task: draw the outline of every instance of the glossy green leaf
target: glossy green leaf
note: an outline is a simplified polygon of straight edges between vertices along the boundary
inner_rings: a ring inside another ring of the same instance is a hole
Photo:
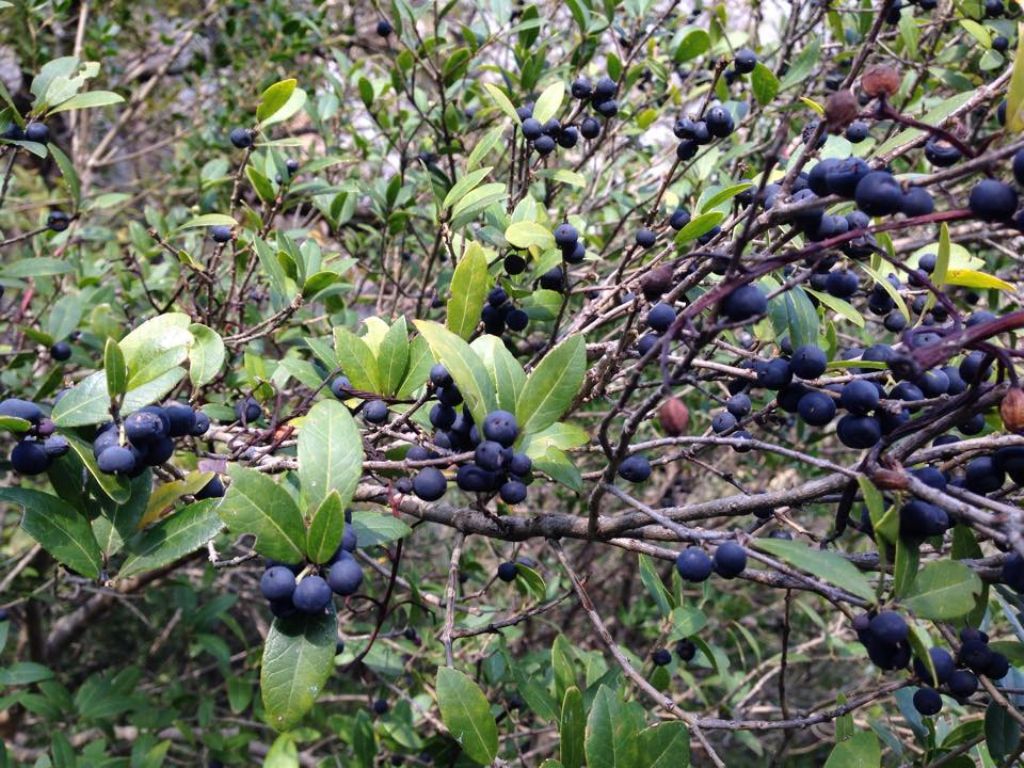
[[[123,476],[104,473],[100,471],[93,453],[92,446],[71,433],[65,433],[65,437],[68,441],[71,450],[85,468],[93,480],[106,496],[117,503],[125,503],[130,497],[131,493],[129,481]]]
[[[331,491],[338,491],[342,507],[348,504],[352,497],[362,472],[363,448],[360,433],[348,409],[340,402],[332,399],[318,401],[303,420],[298,439],[298,472],[304,498],[311,509],[318,508]]]
[[[639,764],[640,755],[638,734],[630,720],[622,715],[623,706],[614,691],[606,686],[601,686],[595,697],[587,719],[585,742],[585,750],[587,761],[587,768],[632,768]]]
[[[366,548],[377,545],[386,544],[408,536],[413,531],[407,524],[396,518],[392,514],[368,510],[353,510],[352,515],[352,527],[357,537],[359,548]]]
[[[119,576],[125,579],[170,564],[203,547],[219,533],[223,526],[217,510],[218,499],[205,499],[185,506],[144,531],[136,538],[128,542],[125,548],[127,556],[120,569]]]
[[[407,323],[403,315],[393,323],[381,341],[377,354],[378,369],[384,394],[393,395],[399,390],[404,379],[409,361],[410,346]]]
[[[514,413],[519,396],[525,385],[527,377],[521,365],[508,349],[499,337],[489,334],[483,334],[473,341],[470,346],[477,354],[494,382],[498,408]]]
[[[225,345],[219,334],[208,327],[197,322],[188,327],[194,340],[188,352],[189,366],[189,376],[193,387],[199,387],[212,381],[219,375],[224,363],[226,354]]]
[[[419,332],[427,341],[436,359],[445,365],[462,395],[476,423],[482,424],[487,413],[496,409],[496,399],[494,385],[480,359],[464,340],[435,322],[416,319],[415,324]]]
[[[232,481],[218,509],[219,516],[234,534],[250,533],[257,537],[253,548],[264,556],[287,563],[301,563],[305,553],[306,533],[301,513],[290,495],[271,478],[257,471],[232,464],[227,471]]]
[[[939,560],[927,564],[918,572],[917,576],[902,602],[909,609],[920,618],[935,620],[951,620],[966,615],[974,608],[975,598],[982,590],[982,583],[978,575],[961,562],[953,560]]]
[[[100,549],[87,519],[72,506],[58,497],[39,491],[21,488],[1,488],[0,499],[22,506],[24,511],[20,527],[57,560],[72,570],[89,578],[98,578],[102,564]]]
[[[91,521],[92,529],[103,554],[108,558],[121,550],[125,542],[134,536],[147,508],[153,485],[153,477],[151,469],[146,469],[142,474],[130,480],[129,485],[130,495],[127,501],[120,503],[109,500],[100,500],[101,514]]]
[[[121,95],[108,91],[90,91],[83,93],[77,94],[48,110],[49,115],[72,110],[93,108],[120,103],[126,101]]]
[[[696,239],[710,231],[721,222],[725,218],[726,214],[720,211],[710,211],[693,218],[675,237],[675,244],[682,245]]]
[[[519,119],[515,107],[505,93],[495,85],[486,82],[482,85],[488,92],[495,103],[504,113],[518,123]]]
[[[640,751],[644,765],[648,768],[687,768],[690,764],[690,748],[689,733],[685,724],[679,721],[666,721],[645,729],[639,733]]]
[[[296,79],[287,79],[274,83],[263,92],[256,114],[257,120],[262,122],[276,113],[285,105],[295,90],[297,83]]]
[[[774,73],[762,63],[758,61],[751,75],[751,86],[755,97],[760,105],[764,105],[770,103],[778,93],[780,85],[778,80]]]
[[[519,248],[526,248],[535,246],[543,250],[547,250],[555,246],[554,236],[550,230],[542,225],[532,221],[518,221],[509,225],[505,231],[505,238],[510,245]]]
[[[104,368],[107,386],[107,391],[110,398],[120,396],[126,392],[128,381],[128,372],[124,357],[119,345],[113,338],[108,338],[104,350]]]
[[[878,768],[881,764],[881,752],[878,738],[870,731],[860,731],[848,739],[837,743],[825,764],[825,768]]]
[[[62,180],[67,188],[73,207],[76,212],[81,206],[81,183],[77,172],[70,158],[55,144],[50,143],[48,148],[61,173]]]
[[[265,641],[261,665],[260,682],[266,720],[277,731],[287,731],[296,726],[313,706],[333,670],[337,633],[337,620],[331,603],[331,608],[318,615],[301,614],[285,619],[275,619]]]
[[[232,217],[224,214],[211,213],[196,216],[180,226],[180,229],[185,229],[202,227],[225,226],[233,228],[237,226],[238,222]]]
[[[380,393],[382,389],[380,375],[376,358],[366,341],[342,327],[334,327],[335,352],[343,375],[347,376],[355,389],[375,393]]]
[[[471,243],[454,271],[450,288],[450,297],[447,303],[447,312],[446,325],[449,330],[465,339],[470,338],[480,321],[481,312],[488,292],[493,284],[493,279],[488,270],[488,261],[484,249],[476,243]]]
[[[543,124],[556,115],[563,101],[565,90],[564,80],[560,78],[545,88],[534,104],[533,111],[533,118]]]
[[[572,686],[566,690],[562,703],[559,725],[559,755],[560,761],[565,768],[582,768],[584,757],[584,745],[586,721],[582,695],[578,687]]]
[[[873,602],[875,598],[874,590],[866,577],[850,562],[835,552],[812,548],[800,541],[777,539],[759,539],[752,544],[755,548],[776,556],[789,564],[868,601]]]
[[[483,692],[475,682],[463,673],[449,667],[440,667],[437,672],[436,693],[443,723],[468,757],[481,765],[490,765],[496,757],[498,749],[498,730],[487,699]]]
[[[310,559],[315,563],[326,563],[337,550],[342,540],[345,528],[344,511],[344,506],[337,490],[332,490],[314,512],[308,529],[306,550]]]
[[[570,337],[548,352],[528,376],[516,403],[516,417],[521,433],[528,434],[539,432],[553,424],[565,413],[582,385],[586,369],[586,350],[584,338],[580,335]]]
[[[442,209],[447,209],[457,204],[461,199],[478,185],[492,170],[492,166],[486,166],[467,173],[452,186],[446,195],[441,205]]]
[[[295,88],[291,93],[287,101],[271,115],[260,121],[263,128],[286,121],[292,117],[302,109],[306,102],[307,98],[306,92],[300,88]]]

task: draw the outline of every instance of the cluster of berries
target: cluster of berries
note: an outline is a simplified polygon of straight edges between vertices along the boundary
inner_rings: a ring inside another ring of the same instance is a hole
[[[122,429],[112,421],[100,425],[92,445],[98,468],[105,473],[133,477],[142,473],[146,467],[158,466],[171,458],[175,449],[174,438],[189,436],[202,436],[210,428],[210,420],[207,415],[183,403],[171,402],[164,406],[149,405],[125,417]],[[216,476],[212,482],[217,484],[208,492],[205,488],[197,498],[223,495],[223,487]]]
[[[943,687],[947,693],[962,703],[975,693],[979,685],[978,676],[982,675],[995,682],[1006,676],[1010,668],[1008,659],[1002,654],[990,648],[988,634],[970,627],[960,630],[961,646],[955,659],[947,650],[935,646],[927,650],[932,670],[924,659],[914,657],[912,668],[922,685],[913,696],[914,707],[924,716],[934,716],[942,710],[942,700],[938,688]],[[911,650],[908,625],[900,615],[893,611],[882,611],[875,614],[861,614],[854,619],[853,626],[859,640],[865,647],[872,662],[882,670],[905,669],[911,661]]]
[[[486,302],[481,312],[481,318],[486,333],[500,337],[506,329],[515,332],[523,331],[527,327],[529,319],[525,311],[514,306],[507,292],[502,287],[495,287],[488,293]]]
[[[473,451],[473,460],[458,466],[455,481],[460,490],[472,493],[497,493],[504,503],[515,504],[525,501],[528,485],[532,480],[532,463],[528,456],[514,451],[513,445],[519,433],[514,415],[506,411],[497,410],[487,414],[481,429],[475,425],[468,408],[456,409],[462,402],[462,396],[445,367],[438,363],[431,370],[430,379],[438,401],[431,409],[429,419],[435,430],[433,441],[435,448],[458,453]],[[411,492],[424,501],[437,501],[447,490],[447,480],[440,468],[429,466],[419,470],[412,479],[402,478],[396,487],[403,493]],[[405,456],[408,461],[424,461],[441,458],[437,450],[420,446],[412,446]]]
[[[260,590],[275,617],[284,618],[300,613],[307,614],[318,614],[326,609],[334,594],[345,597],[355,594],[362,584],[364,577],[363,571],[353,554],[357,547],[357,537],[350,525],[346,525],[342,541],[336,552],[322,568],[302,563],[291,565],[268,560],[260,581]],[[351,523],[351,514],[346,510],[346,523]],[[326,578],[319,574],[321,570],[326,570]]]
[[[67,439],[60,435],[55,434],[55,427],[52,421],[45,417],[39,406],[32,402],[16,398],[8,398],[0,402],[0,416],[18,418],[30,423],[29,429],[23,433],[13,449],[10,458],[11,465],[15,472],[24,475],[36,475],[45,472],[50,466],[53,460],[67,453],[70,447]]]

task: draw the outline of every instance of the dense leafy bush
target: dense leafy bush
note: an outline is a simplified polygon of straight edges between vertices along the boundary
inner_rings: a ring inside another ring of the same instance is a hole
[[[544,3],[16,2],[0,2],[0,254],[3,440],[0,713],[3,765],[513,765],[576,768],[707,765],[1012,765],[1023,754],[1024,394],[1018,383],[1024,168],[1024,69],[1016,4],[996,0],[681,4],[643,0]]]

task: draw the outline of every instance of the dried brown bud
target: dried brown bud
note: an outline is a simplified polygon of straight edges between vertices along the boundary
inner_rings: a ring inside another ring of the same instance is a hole
[[[838,133],[855,120],[861,110],[856,96],[850,90],[840,90],[829,96],[825,106],[825,115],[829,130],[834,133]]]
[[[643,278],[641,282],[641,289],[646,299],[653,300],[659,297],[672,287],[673,273],[672,268],[664,264],[648,272]]]
[[[890,96],[896,93],[900,86],[900,76],[896,69],[887,65],[875,65],[866,70],[861,78],[861,88],[870,97]]]
[[[1024,390],[1015,386],[1007,390],[1000,404],[1000,415],[1005,428],[1012,432],[1024,432]]]
[[[902,490],[906,489],[908,484],[906,476],[900,471],[889,469],[879,468],[872,474],[870,478],[876,487],[882,490]]]
[[[659,412],[660,423],[665,432],[671,436],[678,436],[686,433],[689,423],[689,414],[687,406],[675,396],[670,396],[662,405]]]

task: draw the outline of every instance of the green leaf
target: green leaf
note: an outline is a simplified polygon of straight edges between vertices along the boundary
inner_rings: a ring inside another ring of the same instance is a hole
[[[482,85],[488,92],[495,103],[505,114],[514,120],[518,125],[519,119],[515,107],[505,93],[495,85],[486,82]]]
[[[108,420],[109,416],[110,399],[106,387],[106,378],[104,372],[97,371],[84,379],[63,396],[52,410],[51,417],[56,425],[63,428],[93,424]]]
[[[108,91],[91,91],[80,93],[48,110],[47,114],[51,115],[76,109],[83,109],[94,108],[124,102],[124,98],[116,93]]]
[[[567,689],[563,698],[559,726],[559,756],[561,764],[566,768],[581,768],[584,758],[584,744],[586,723],[582,694],[575,685]]]
[[[198,323],[194,323],[188,327],[194,341],[188,352],[190,381],[195,389],[214,380],[220,372],[224,362],[226,353],[223,341],[219,334],[207,326]]]
[[[586,726],[585,749],[587,760],[587,768],[632,768],[640,763],[638,734],[631,721],[622,714],[623,707],[616,695],[609,687],[601,685],[591,707]]]
[[[898,598],[905,597],[914,582],[918,570],[920,559],[919,545],[915,543],[910,543],[897,536],[895,544],[895,556],[893,574],[893,594]],[[898,520],[898,516],[894,515],[894,519]]]
[[[498,408],[514,413],[516,409],[516,403],[521,392],[525,385],[527,377],[522,365],[518,362],[499,337],[489,334],[483,334],[472,342],[470,346],[479,357],[484,366],[490,374],[496,389]]]
[[[493,279],[488,270],[488,261],[484,250],[478,243],[471,243],[454,271],[450,288],[450,297],[447,303],[447,312],[446,325],[451,332],[467,340],[479,324],[481,312],[488,292],[493,284]]]
[[[39,663],[28,661],[14,663],[8,667],[0,670],[0,685],[8,685],[13,686],[31,684],[54,678],[53,672],[47,667]]]
[[[405,523],[391,515],[368,510],[353,510],[351,525],[356,534],[359,547],[363,549],[373,546],[392,542],[405,537],[412,533],[412,529]]]
[[[343,538],[345,526],[344,513],[344,506],[337,490],[332,490],[327,496],[313,514],[308,530],[306,550],[310,559],[315,563],[325,563],[332,557],[337,550]]]
[[[275,739],[262,763],[262,768],[299,768],[300,764],[297,744],[291,733],[282,733]]]
[[[436,692],[443,723],[468,757],[481,765],[489,765],[494,761],[498,750],[498,730],[486,696],[472,679],[455,669],[448,667],[440,667],[437,673]]]
[[[337,638],[337,620],[332,607],[317,616],[302,614],[285,619],[275,619],[265,641],[261,665],[260,681],[266,721],[278,731],[287,731],[297,725],[312,707],[332,672]]]
[[[720,223],[727,215],[721,211],[709,211],[694,218],[675,236],[675,243],[679,246],[698,238],[702,235],[707,233]]]
[[[211,213],[201,215],[194,217],[183,224],[178,228],[183,230],[193,228],[218,226],[237,227],[238,223],[233,217],[223,214]]]
[[[152,471],[148,469],[137,477],[130,480],[130,498],[122,503],[100,500],[101,515],[95,518],[91,523],[94,534],[104,555],[108,558],[122,549],[125,542],[132,538],[146,510],[152,492],[153,480]]]
[[[108,396],[112,399],[125,393],[127,388],[128,372],[123,353],[116,340],[108,337],[104,351],[104,368],[106,379]]]
[[[1012,133],[1018,134],[1024,131],[1024,86],[1024,35],[1018,35],[1018,42],[1007,96],[1006,127]]]
[[[215,473],[208,472],[193,472],[181,479],[163,483],[157,486],[151,493],[142,516],[138,523],[138,528],[144,528],[157,521],[172,509],[173,505],[184,496],[197,494],[211,481]]]
[[[77,211],[81,206],[81,182],[72,162],[62,150],[56,145],[51,142],[48,146],[49,151],[57,165],[60,171],[62,179],[68,190],[73,206],[73,210]]]
[[[840,555],[833,552],[811,548],[801,541],[776,539],[764,539],[753,542],[754,547],[773,555],[796,567],[868,601],[873,602],[875,598],[874,590],[864,575],[852,564]]]
[[[496,409],[496,398],[493,385],[480,359],[464,340],[435,322],[423,320],[414,321],[419,332],[427,341],[435,357],[446,367],[462,395],[475,423],[482,424],[487,414]]]
[[[556,115],[562,103],[565,91],[564,80],[560,78],[545,88],[545,89],[537,99],[533,109],[533,117],[543,124]]]
[[[73,434],[65,433],[65,437],[68,441],[71,449],[99,487],[107,497],[118,503],[124,503],[130,498],[131,492],[128,480],[121,476],[104,473],[99,470],[91,446]]]
[[[256,169],[254,165],[250,164],[245,167],[245,174],[260,199],[266,203],[272,203],[276,197],[276,193],[273,185],[267,177]]]
[[[1013,285],[997,277],[979,271],[967,269],[950,269],[946,274],[944,283],[948,284],[987,290],[991,289],[1007,291],[1014,291],[1015,289]]]
[[[268,87],[262,94],[260,103],[258,106],[256,116],[258,121],[262,122],[276,113],[285,105],[295,90],[297,83],[297,79],[287,79],[275,83]]]
[[[532,221],[519,221],[509,225],[505,231],[505,238],[510,245],[519,248],[527,248],[531,246],[536,246],[543,250],[548,250],[555,246],[554,237],[550,230],[542,225]]]
[[[89,578],[98,578],[102,564],[101,551],[87,519],[68,503],[57,497],[40,491],[20,488],[1,488],[0,499],[23,506],[24,510],[21,527],[51,555],[72,570]]]
[[[940,560],[929,563],[918,572],[917,576],[902,603],[920,618],[935,620],[951,620],[966,615],[974,608],[976,596],[981,592],[982,583],[978,575],[961,562],[953,560]]]
[[[775,97],[779,90],[779,82],[776,76],[770,69],[758,61],[751,75],[751,84],[754,95],[761,106],[770,103]]]
[[[407,323],[404,316],[400,316],[390,327],[381,342],[377,354],[377,362],[384,394],[393,395],[398,391],[404,379],[409,362],[410,346]]]
[[[690,764],[690,750],[689,733],[685,724],[679,721],[667,721],[645,729],[639,733],[640,751],[646,768],[687,768]]]
[[[305,91],[299,88],[295,88],[284,105],[279,108],[271,115],[261,121],[261,126],[265,128],[271,125],[285,122],[301,110],[306,103],[307,95]]]
[[[586,369],[586,348],[583,336],[573,335],[548,352],[528,376],[516,404],[516,418],[522,434],[538,433],[553,424],[564,414],[582,385]]]
[[[773,297],[769,304],[769,316],[777,338],[788,335],[794,348],[817,343],[819,334],[819,321],[817,311],[802,288],[798,286],[782,294]],[[761,282],[773,290],[779,287],[778,283],[769,278],[763,278]]]
[[[989,753],[994,761],[999,763],[1019,746],[1021,734],[1021,728],[1019,724],[1002,705],[994,701],[989,703],[985,715],[985,738]]]
[[[779,90],[783,91],[805,80],[820,63],[821,40],[816,36],[811,36],[810,42],[800,53],[792,63],[779,85]]]
[[[534,470],[544,473],[577,493],[581,493],[583,489],[582,476],[577,468],[564,451],[551,447],[541,451],[536,447],[531,445],[526,452],[532,461]]]
[[[655,570],[649,556],[639,553],[638,560],[641,580],[658,607],[663,617],[667,617],[671,614],[674,606],[674,601],[668,590]]]
[[[839,314],[849,321],[861,328],[865,327],[865,320],[859,311],[852,305],[844,300],[823,292],[817,291],[805,286],[803,289],[804,292],[814,297],[825,306]]]
[[[688,31],[679,44],[674,53],[674,61],[678,64],[683,63],[703,54],[710,50],[711,44],[709,33],[702,29],[695,28]]]
[[[190,317],[183,313],[167,313],[147,320],[120,340],[120,346],[129,368],[130,376],[134,376],[135,372],[148,364],[152,358],[170,350],[186,350],[193,342],[192,334],[188,330],[191,323]]]
[[[4,266],[0,272],[0,276],[8,278],[25,278],[40,277],[63,274],[73,271],[73,267],[68,263],[58,259],[47,257],[31,257],[17,260]]]
[[[512,671],[518,691],[522,695],[528,706],[538,717],[547,722],[552,722],[558,719],[559,715],[556,704],[547,687],[539,682],[535,676],[527,674],[520,664],[511,664]]]
[[[482,185],[465,195],[452,209],[451,228],[457,229],[472,221],[480,214],[494,204],[506,198],[507,194],[506,184],[502,182],[497,182]]]
[[[256,536],[254,549],[264,556],[290,564],[298,563],[303,560],[306,534],[301,513],[290,495],[274,481],[260,472],[232,464],[227,471],[232,481],[218,509],[218,513],[226,525],[236,534],[248,533]]]
[[[701,212],[707,212],[732,199],[740,193],[754,186],[751,182],[742,182],[724,188],[712,196],[706,201],[701,204]]]
[[[332,491],[338,491],[342,507],[348,504],[352,497],[361,475],[364,456],[360,433],[348,409],[340,402],[332,399],[318,401],[303,420],[298,439],[298,473],[305,501],[312,508],[318,508]]]
[[[861,731],[844,741],[837,743],[825,764],[825,768],[878,768],[881,764],[881,752],[878,738],[870,731]]]
[[[81,294],[67,294],[57,300],[45,318],[45,329],[55,341],[68,337],[78,326],[81,320],[83,309],[83,300]]]
[[[128,542],[125,548],[127,556],[119,572],[120,577],[127,578],[168,565],[203,547],[219,533],[223,525],[217,509],[218,499],[205,499],[185,506],[144,531],[136,538]]]
[[[450,188],[443,201],[441,208],[445,209],[449,208],[458,203],[461,199],[478,185],[492,170],[492,166],[486,166],[470,172],[465,175]]]
[[[372,351],[366,341],[341,326],[336,326],[334,330],[335,353],[344,375],[348,377],[353,387],[359,390],[375,393],[380,393],[382,388],[377,362]]]

